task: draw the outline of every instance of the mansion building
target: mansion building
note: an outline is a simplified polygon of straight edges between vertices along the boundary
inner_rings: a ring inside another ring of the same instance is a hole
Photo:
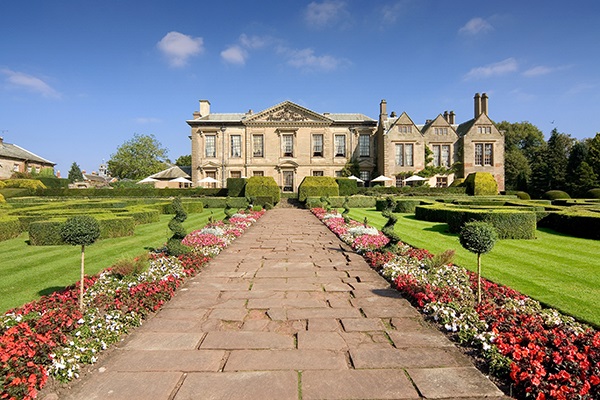
[[[385,185],[401,186],[407,174],[425,169],[428,157],[437,174],[428,181],[431,186],[449,186],[455,178],[465,177],[471,172],[489,172],[495,177],[500,191],[504,190],[504,135],[496,127],[488,116],[488,98],[485,93],[474,97],[474,118],[456,125],[454,112],[445,112],[421,125],[415,124],[405,111],[399,117],[393,113],[388,117],[386,100],[381,101],[378,121],[359,113],[318,113],[289,101],[283,102],[256,114],[251,110],[245,113],[211,113],[209,100],[200,100],[200,108],[187,123],[191,128],[192,158],[192,181],[195,186],[209,186],[200,181],[209,177],[217,181],[216,187],[225,187],[227,177],[272,176],[284,192],[295,192],[305,176],[341,176],[341,171],[349,160],[356,161],[360,169],[359,177],[367,184],[375,177],[382,175],[391,178]]]

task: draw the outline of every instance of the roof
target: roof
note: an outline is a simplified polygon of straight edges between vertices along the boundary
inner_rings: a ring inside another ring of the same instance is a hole
[[[4,142],[5,141],[0,141],[0,158],[9,158],[18,160],[35,162],[45,164],[49,164],[53,166],[56,164],[33,153],[29,151],[24,149],[17,145]]]
[[[337,122],[355,122],[364,121],[377,122],[369,117],[363,114],[359,113],[330,113],[328,114],[323,114],[326,116]]]
[[[173,166],[165,170],[159,172],[150,176],[152,178],[162,180],[168,179],[168,180],[177,178],[181,177],[190,178],[191,176],[191,167],[187,167],[185,166],[181,167],[177,166]]]

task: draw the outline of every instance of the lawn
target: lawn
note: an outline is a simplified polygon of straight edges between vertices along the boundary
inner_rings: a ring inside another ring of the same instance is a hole
[[[548,229],[538,229],[534,240],[499,240],[491,252],[482,256],[482,274],[492,281],[506,285],[543,303],[599,327],[600,319],[600,241],[576,238],[558,233]],[[471,270],[476,271],[476,255],[460,247],[457,234],[448,234],[446,224],[416,220],[413,214],[397,214],[398,220],[395,229],[403,241],[415,247],[427,249],[436,254],[448,249],[456,249],[455,263]],[[351,209],[350,217],[362,222],[366,216],[370,225],[381,228],[387,219],[373,209]]]
[[[26,233],[17,238],[0,242],[0,252],[3,256],[0,260],[0,312],[3,313],[9,309],[26,303],[39,297],[75,283],[79,280],[80,256],[81,247],[77,246],[30,246],[25,242],[28,238]],[[167,225],[173,215],[160,215],[160,222],[136,226],[134,236],[99,240],[95,244],[85,247],[85,266],[87,274],[95,274],[110,266],[117,260],[142,254],[150,248],[161,247],[171,235]],[[189,214],[184,226],[188,232],[203,227],[212,213],[214,219],[222,219],[224,215],[223,209],[205,209],[203,213]]]

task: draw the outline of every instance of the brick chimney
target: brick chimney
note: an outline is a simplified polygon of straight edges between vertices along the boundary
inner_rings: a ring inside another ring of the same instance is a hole
[[[453,125],[454,123],[455,125],[455,115],[454,111],[450,111],[449,116],[449,124]]]
[[[483,93],[481,97],[481,113],[488,115],[488,97],[486,93]]]
[[[447,110],[445,111],[444,112],[443,116],[446,121],[449,122],[449,114]]]
[[[210,102],[207,100],[200,100],[200,116],[204,117],[210,114]]]
[[[478,116],[481,115],[481,97],[479,93],[476,93],[474,97],[474,118],[480,117]]]
[[[380,103],[380,120],[387,119],[388,115],[387,114],[387,103],[385,99],[382,99]]]

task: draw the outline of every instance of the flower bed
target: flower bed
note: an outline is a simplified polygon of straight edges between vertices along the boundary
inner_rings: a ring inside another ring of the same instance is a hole
[[[600,399],[600,332],[552,309],[543,308],[540,303],[509,288],[483,279],[483,297],[481,305],[476,305],[475,298],[477,279],[475,274],[452,264],[436,265],[429,252],[399,243],[395,254],[383,249],[363,253],[366,260],[385,277],[421,311],[447,331],[461,344],[474,347],[487,363],[490,373],[506,382],[514,397],[538,399]],[[330,213],[314,208],[313,213],[327,224]],[[338,232],[348,231],[349,226],[336,221],[335,228]]]
[[[72,286],[10,311],[0,318],[0,399],[33,399],[51,376],[64,383],[77,377],[81,364],[92,364],[97,361],[98,354],[142,322],[149,314],[156,311],[174,295],[176,289],[184,282],[185,278],[194,274],[223,248],[263,215],[262,211],[236,214],[234,220],[227,224],[220,222],[210,224],[201,230],[190,233],[186,239],[193,251],[177,258],[159,254],[151,255],[148,269],[143,272],[122,276],[113,272],[110,268],[93,277],[86,277],[84,298],[85,312],[81,312],[78,305],[78,285]]]

